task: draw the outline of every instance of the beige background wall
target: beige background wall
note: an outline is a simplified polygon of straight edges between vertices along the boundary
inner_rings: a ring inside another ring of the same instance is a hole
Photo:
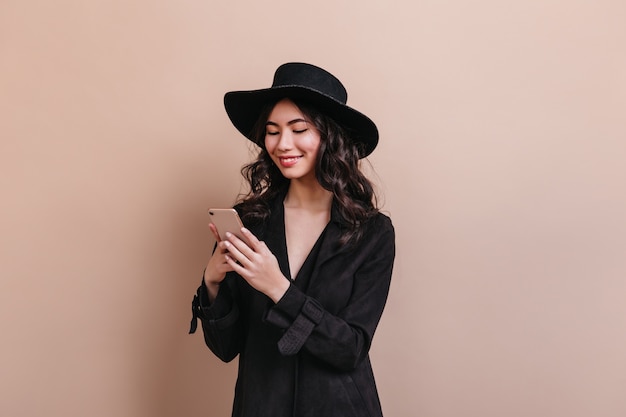
[[[204,346],[201,335],[187,336],[191,300],[213,242],[207,230],[206,207],[230,204],[240,189],[239,168],[249,157],[247,146],[228,122],[221,103],[224,91],[269,86],[274,68],[287,60],[314,62],[336,73],[348,87],[351,103],[379,123],[383,141],[370,159],[388,211],[397,229],[398,255],[390,299],[371,352],[387,417],[514,417],[518,416],[619,417],[626,415],[626,51],[626,3],[617,0],[445,1],[279,1],[219,2],[188,0],[3,0],[0,4],[0,241],[1,279],[0,416],[172,417],[229,415],[236,364],[219,363]]]

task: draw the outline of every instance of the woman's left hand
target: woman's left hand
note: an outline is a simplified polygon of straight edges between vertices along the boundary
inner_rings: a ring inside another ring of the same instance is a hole
[[[288,279],[282,274],[276,258],[263,241],[259,241],[247,228],[242,228],[242,234],[249,243],[249,245],[231,233],[226,233],[225,245],[228,252],[226,256],[226,260],[235,272],[244,278],[252,287],[266,295],[276,303],[280,300],[289,287],[290,283]]]

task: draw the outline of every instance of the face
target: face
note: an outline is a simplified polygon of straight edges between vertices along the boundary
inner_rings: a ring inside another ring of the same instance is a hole
[[[265,133],[265,147],[271,158],[284,176],[291,180],[315,180],[315,167],[320,145],[320,133],[297,106],[290,99],[283,99],[276,104],[268,117]]]

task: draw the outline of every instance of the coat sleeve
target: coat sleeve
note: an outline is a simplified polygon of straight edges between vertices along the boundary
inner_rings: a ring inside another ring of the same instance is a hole
[[[190,333],[195,333],[197,326],[197,319],[201,321],[205,342],[212,352],[224,362],[228,362],[235,358],[240,352],[244,337],[242,328],[240,307],[237,302],[237,296],[238,290],[234,276],[229,273],[220,287],[218,293],[212,304],[209,300],[208,290],[203,281],[192,301],[192,319]]]
[[[367,357],[374,333],[380,319],[388,296],[395,254],[395,233],[390,220],[384,216],[385,221],[378,224],[374,235],[363,237],[367,240],[357,257],[361,263],[352,277],[353,283],[351,297],[344,309],[335,315],[331,314],[315,299],[305,294],[293,284],[277,304],[269,310],[265,318],[265,321],[283,329],[284,333],[278,344],[279,351],[284,355],[293,355],[304,349],[311,354],[332,366],[342,370],[351,370],[357,367],[361,361]]]

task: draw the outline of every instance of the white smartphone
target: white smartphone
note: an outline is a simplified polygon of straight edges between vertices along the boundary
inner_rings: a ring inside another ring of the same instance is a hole
[[[221,239],[225,239],[226,232],[230,232],[242,240],[247,243],[247,240],[242,236],[241,229],[243,224],[236,210],[234,209],[212,208],[208,210],[212,223],[216,226]]]

